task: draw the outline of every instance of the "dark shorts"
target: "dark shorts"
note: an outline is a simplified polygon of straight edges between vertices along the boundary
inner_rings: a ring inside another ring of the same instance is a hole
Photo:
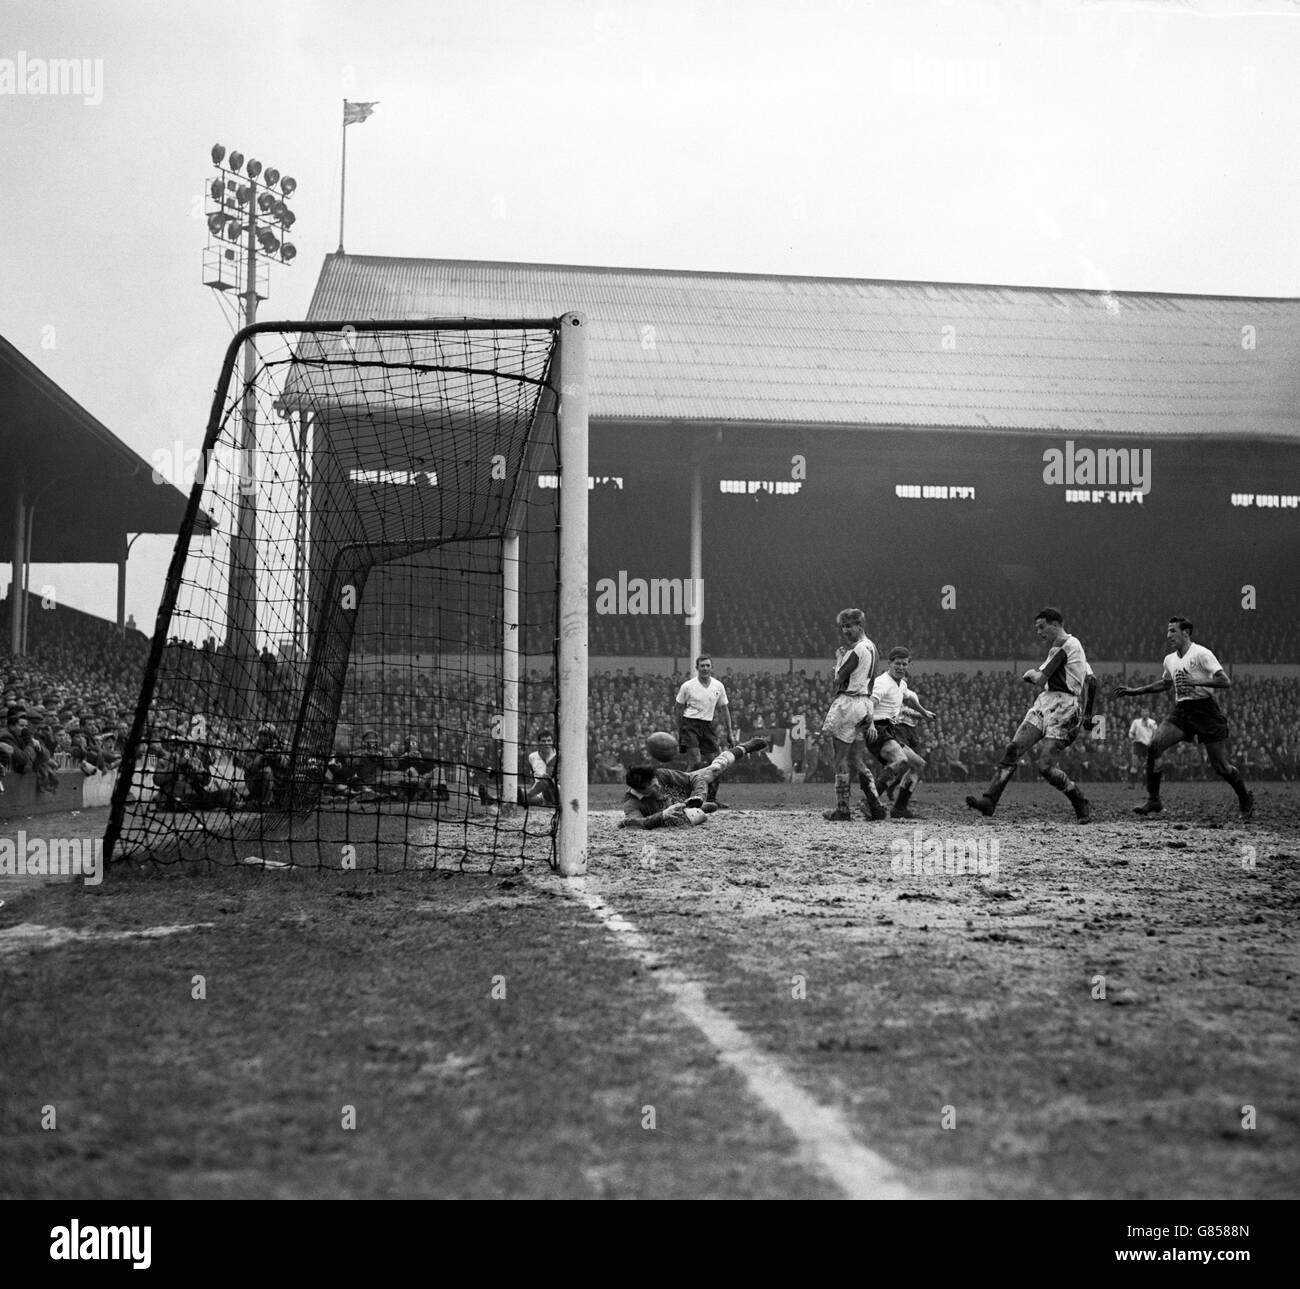
[[[1202,698],[1176,704],[1172,711],[1166,716],[1165,721],[1179,729],[1187,740],[1205,743],[1213,743],[1225,740],[1229,737],[1228,721],[1214,698]]]
[[[874,722],[875,737],[867,746],[869,752],[879,760],[884,760],[882,753],[883,746],[890,741],[903,742],[898,733],[899,728],[890,720]]]
[[[902,723],[897,723],[892,726],[895,738],[903,747],[919,752],[916,727]]]
[[[721,750],[713,724],[699,719],[685,718],[682,722],[680,744],[688,751],[698,748],[705,761],[712,761]]]
[[[1140,760],[1146,758],[1149,744],[1133,741],[1131,745],[1133,756]]]

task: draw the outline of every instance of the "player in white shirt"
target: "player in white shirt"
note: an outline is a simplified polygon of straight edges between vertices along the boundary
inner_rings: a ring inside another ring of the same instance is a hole
[[[712,676],[713,660],[709,655],[702,655],[696,659],[697,676],[684,682],[677,691],[674,710],[680,752],[689,756],[688,772],[713,761],[721,750],[716,734],[716,721],[720,713],[725,721],[727,748],[735,746],[729,704],[723,683]],[[708,800],[716,800],[717,780],[710,783]]]
[[[907,673],[910,666],[910,651],[900,646],[890,650],[888,669],[875,679],[872,691],[875,738],[868,746],[868,750],[887,767],[879,788],[885,798],[897,786],[898,796],[890,815],[896,818],[916,818],[909,808],[910,798],[926,763],[912,745],[911,729],[917,717],[929,719],[935,714],[924,709],[908,686]]]
[[[871,819],[881,819],[887,815],[866,762],[863,741],[872,742],[875,736],[871,690],[878,654],[875,644],[866,636],[864,628],[865,615],[861,609],[845,609],[836,616],[842,642],[836,652],[834,668],[836,693],[823,724],[822,731],[831,735],[833,741],[836,805],[834,810],[822,814],[829,821],[849,821],[852,817],[849,808],[852,773],[856,773]]]
[[[1173,651],[1164,658],[1162,680],[1140,687],[1119,687],[1114,691],[1117,698],[1174,690],[1174,709],[1164,718],[1146,751],[1146,801],[1134,811],[1143,816],[1163,811],[1160,795],[1161,775],[1159,759],[1163,752],[1182,740],[1202,742],[1212,769],[1234,789],[1243,818],[1251,818],[1255,797],[1227,756],[1228,723],[1211,691],[1231,688],[1231,681],[1210,649],[1192,641],[1193,623],[1177,615],[1169,620],[1166,637]]]
[[[1147,749],[1153,740],[1158,727],[1157,723],[1149,713],[1144,713],[1131,722],[1128,732],[1131,748],[1130,760],[1127,771],[1127,788],[1132,788],[1138,774],[1145,771]]]
[[[558,790],[555,781],[555,769],[557,761],[557,752],[553,736],[548,732],[543,732],[538,735],[535,749],[527,757],[533,782],[526,791],[521,789],[524,804],[531,805],[536,804],[554,807],[559,805]]]
[[[1095,677],[1089,686],[1090,670],[1081,643],[1064,629],[1061,610],[1046,606],[1035,616],[1035,633],[1050,649],[1041,667],[1027,669],[1022,678],[1026,684],[1043,687],[1013,736],[983,795],[966,797],[966,804],[987,817],[993,815],[1001,795],[1013,776],[1020,757],[1038,743],[1035,759],[1040,775],[1070,800],[1079,823],[1091,822],[1088,798],[1055,762],[1060,753],[1074,742],[1084,725],[1083,703],[1088,704],[1088,718],[1091,722],[1091,700],[1095,692]]]

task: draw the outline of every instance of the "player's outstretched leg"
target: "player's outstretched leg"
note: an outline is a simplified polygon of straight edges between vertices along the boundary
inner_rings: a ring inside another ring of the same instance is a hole
[[[876,783],[869,768],[862,766],[858,772],[858,782],[863,795],[862,811],[864,815],[872,820],[878,820],[886,818],[889,812],[882,802]]]
[[[1081,823],[1091,822],[1090,805],[1088,800],[1065,772],[1056,766],[1040,761],[1039,768],[1040,775],[1052,786],[1065,795],[1074,808],[1077,821]]]
[[[913,770],[909,770],[900,782],[896,800],[891,813],[891,817],[898,818],[912,819],[918,817],[908,808],[914,790],[919,781],[919,775]]]
[[[707,791],[737,760],[764,750],[768,745],[767,739],[755,738],[732,749],[722,751],[704,768],[691,772],[692,793],[685,803],[688,808],[701,806],[706,798]]]
[[[1248,788],[1237,767],[1227,760],[1226,743],[1221,740],[1204,745],[1212,768],[1218,776],[1226,781],[1236,794],[1243,819],[1251,818],[1254,807],[1254,794]]]
[[[850,791],[850,769],[854,743],[845,741],[833,735],[834,761],[834,779],[836,799],[836,807],[832,810],[823,812],[823,818],[829,821],[838,822],[850,821],[852,817],[849,809]]]
[[[1014,741],[1007,746],[999,764],[995,769],[993,776],[988,787],[981,796],[968,795],[965,799],[967,806],[988,817],[993,815],[1002,794],[1014,775],[1021,751],[1020,745]]]

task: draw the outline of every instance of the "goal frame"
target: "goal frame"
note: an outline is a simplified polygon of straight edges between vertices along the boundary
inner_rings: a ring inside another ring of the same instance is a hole
[[[207,467],[221,435],[235,368],[241,353],[253,358],[257,336],[270,333],[314,335],[380,332],[455,332],[544,329],[555,331],[556,346],[548,395],[554,400],[555,444],[558,457],[559,509],[556,687],[559,716],[556,780],[560,803],[556,828],[556,867],[563,877],[582,877],[587,871],[588,562],[589,362],[587,319],[581,312],[571,311],[549,318],[466,318],[259,322],[240,329],[228,345],[214,393],[201,453],[204,469],[195,477],[164,585],[144,679],[128,743],[129,757],[120,767],[105,846],[106,860],[112,860],[125,800],[131,788],[166,643],[165,628],[173,619],[188,553],[179,533],[198,533],[211,524],[201,510]],[[518,525],[512,513],[502,528],[504,585],[502,611],[506,628],[502,646],[503,744],[518,743],[517,698],[519,667]]]

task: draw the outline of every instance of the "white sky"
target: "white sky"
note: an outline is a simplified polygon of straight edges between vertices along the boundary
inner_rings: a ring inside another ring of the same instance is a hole
[[[230,326],[201,280],[202,196],[217,140],[298,178],[295,266],[275,269],[262,319],[303,317],[324,255],[337,247],[341,100],[379,101],[371,120],[349,128],[347,250],[356,253],[1246,295],[1300,295],[1300,1],[1048,0],[744,0],[324,0],[115,0],[0,0],[0,57],[102,59],[102,100],[0,93],[0,332],[142,456],[198,446]],[[111,618],[116,608],[112,568],[35,566],[32,586],[54,585],[60,600]],[[150,630],[172,542],[142,537],[131,554],[127,609]]]

